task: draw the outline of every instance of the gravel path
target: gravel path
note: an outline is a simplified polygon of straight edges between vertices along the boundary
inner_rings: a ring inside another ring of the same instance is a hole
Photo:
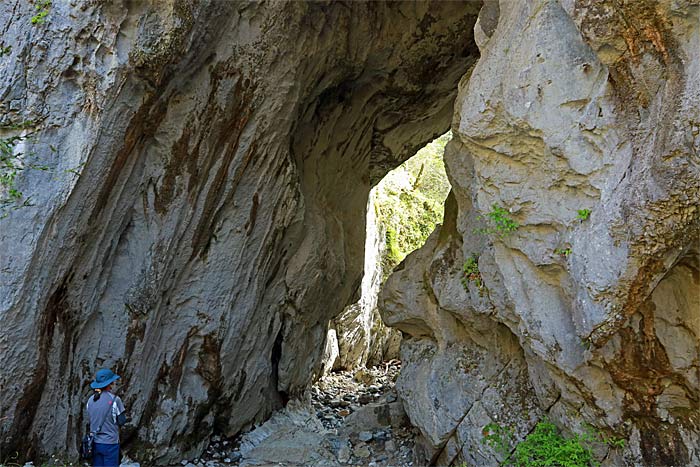
[[[366,465],[372,467],[397,466],[412,467],[415,434],[396,394],[395,382],[401,369],[399,361],[392,361],[377,367],[349,372],[331,373],[320,380],[310,391],[310,400],[291,405],[254,430],[230,440],[215,436],[201,459],[186,459],[175,467],[209,467],[267,465],[295,466],[300,465]]]

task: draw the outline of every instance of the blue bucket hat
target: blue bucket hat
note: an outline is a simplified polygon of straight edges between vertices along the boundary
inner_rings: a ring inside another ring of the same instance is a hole
[[[108,369],[101,369],[97,371],[95,379],[90,385],[92,389],[100,389],[105,387],[109,385],[120,378],[120,376],[115,374],[112,370]]]

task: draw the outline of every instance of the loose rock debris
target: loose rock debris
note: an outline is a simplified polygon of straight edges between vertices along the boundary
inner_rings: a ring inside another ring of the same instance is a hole
[[[207,467],[277,465],[285,466],[318,465],[330,466],[363,465],[374,467],[391,466],[412,467],[415,430],[411,425],[396,394],[395,383],[400,371],[400,362],[392,361],[377,367],[328,374],[314,385],[307,400],[290,402],[285,409],[275,414],[263,425],[234,439],[224,439],[216,435],[200,459],[182,459],[181,467]]]

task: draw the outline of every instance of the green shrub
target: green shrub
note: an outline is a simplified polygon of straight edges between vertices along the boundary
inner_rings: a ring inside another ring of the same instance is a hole
[[[484,216],[480,216],[479,219],[487,223],[489,227],[482,229],[478,229],[474,232],[484,234],[495,234],[502,238],[513,232],[519,228],[519,224],[511,218],[508,210],[496,204],[492,204],[492,210]]]
[[[461,278],[461,282],[465,290],[468,291],[468,282],[474,282],[481,291],[484,287],[482,277],[478,265],[478,256],[472,255],[464,262],[462,269],[463,277]]]
[[[509,459],[511,451],[511,445],[514,438],[514,434],[512,428],[508,427],[504,427],[495,423],[490,423],[483,427],[482,433],[483,437],[482,442],[492,448],[500,457],[504,459],[504,463]]]
[[[590,217],[591,211],[590,209],[580,209],[578,210],[577,211],[577,219],[583,222],[584,221],[588,219]]]
[[[593,465],[597,465],[587,438],[576,435],[570,438],[565,438],[560,435],[555,425],[547,420],[543,420],[538,423],[533,431],[520,443],[516,447],[513,453],[513,458],[515,465],[525,467],[551,467],[555,466],[568,467],[587,467]]]
[[[393,226],[387,226],[386,231],[386,242],[387,250],[386,254],[389,261],[394,264],[398,264],[403,258],[403,256],[400,250],[397,233]]]
[[[22,154],[15,152],[15,147],[27,138],[24,136],[10,136],[12,137],[0,138],[0,206],[4,206],[22,198],[22,193],[15,188],[15,180],[20,172],[25,167],[21,159]],[[3,192],[7,196],[2,196]]]
[[[554,253],[564,257],[568,257],[572,252],[572,249],[570,248],[558,248],[554,250]]]
[[[576,435],[566,438],[559,434],[557,427],[547,419],[539,421],[532,432],[522,441],[513,447],[514,437],[513,430],[509,427],[503,427],[494,423],[490,423],[484,427],[482,442],[491,447],[503,460],[500,465],[509,465],[519,467],[585,467],[598,466],[599,462],[594,457],[592,447],[597,444],[605,444],[613,448],[621,448],[625,446],[625,439],[609,437],[590,427],[585,435]]]
[[[29,130],[35,123],[28,120],[20,122],[12,122],[0,125],[0,134],[15,133],[13,136],[0,136],[0,220],[8,216],[10,211],[33,205],[30,198],[25,196],[16,186],[16,180],[23,171],[30,170],[48,171],[49,167],[31,162],[27,159],[36,154],[30,152],[27,156],[16,149],[23,143],[31,141],[35,132]]]
[[[51,5],[51,0],[39,0],[35,7],[37,12],[30,20],[32,24],[42,24],[46,22],[46,18],[49,12]]]

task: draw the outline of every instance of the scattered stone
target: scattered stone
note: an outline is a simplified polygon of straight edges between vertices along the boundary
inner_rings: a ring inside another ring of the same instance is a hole
[[[371,453],[369,447],[363,443],[356,446],[355,446],[353,450],[353,454],[357,457],[361,459],[365,459],[369,457],[370,457]]]
[[[337,458],[339,462],[343,463],[347,463],[350,459],[351,454],[350,450],[348,446],[343,446],[338,450],[337,454]]]
[[[230,465],[286,465],[291,462],[297,465],[351,465],[383,467],[391,466],[406,467],[411,460],[415,434],[413,433],[401,403],[397,398],[394,386],[400,370],[400,361],[373,368],[329,373],[322,377],[309,391],[311,402],[306,404],[305,417],[289,425],[272,429],[262,436],[258,442],[265,443],[258,448],[241,443],[247,434],[229,439],[218,436],[213,436],[201,459],[179,462],[183,467],[222,467]],[[359,441],[353,446],[349,443],[350,439]]]
[[[360,383],[367,384],[371,384],[374,380],[373,376],[372,375],[368,370],[364,369],[358,369],[353,376],[355,380],[356,381]]]
[[[368,394],[363,394],[358,397],[358,401],[362,404],[367,404],[371,402],[372,402],[373,398]]]

